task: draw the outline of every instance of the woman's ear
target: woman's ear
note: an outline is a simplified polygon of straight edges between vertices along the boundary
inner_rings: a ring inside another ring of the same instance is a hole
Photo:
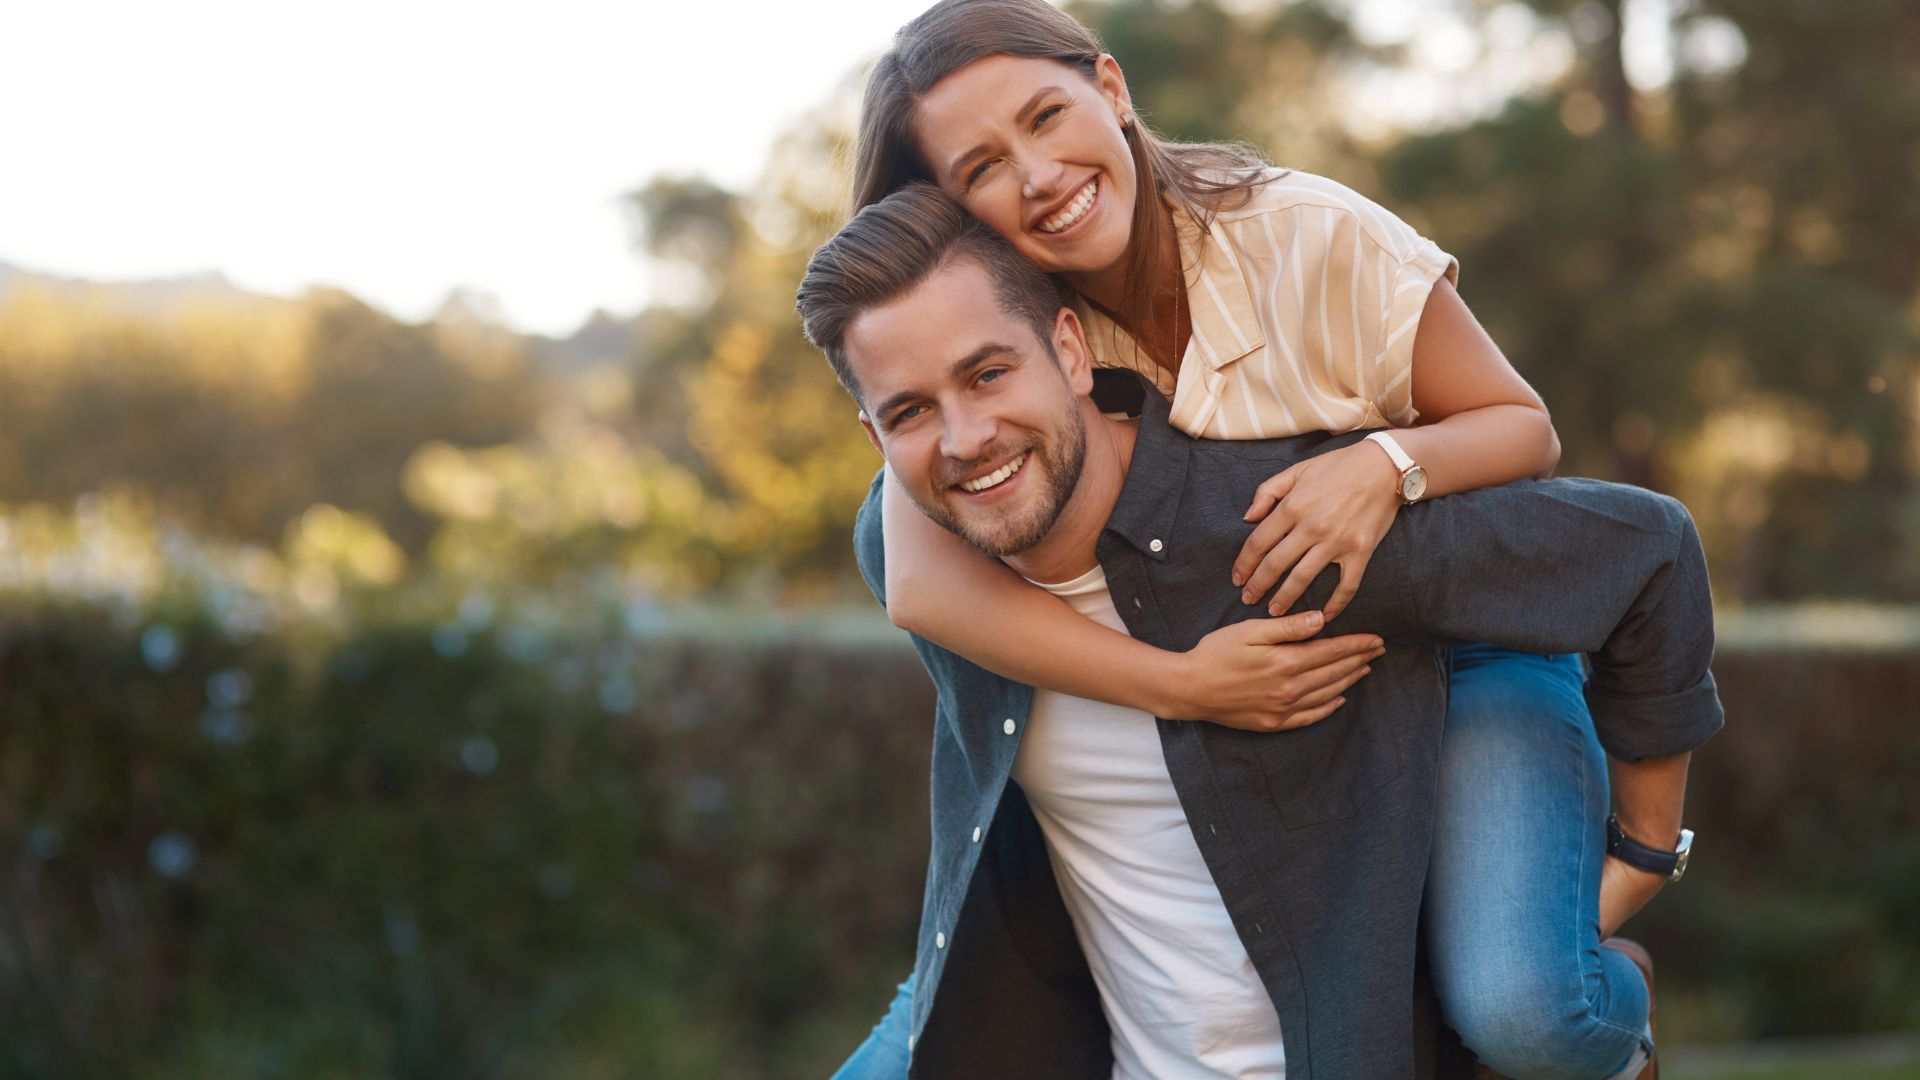
[[[1116,118],[1124,128],[1134,122],[1132,105],[1124,76],[1118,62],[1111,54],[1103,53],[1095,63],[1094,80],[1096,86],[1114,109]]]

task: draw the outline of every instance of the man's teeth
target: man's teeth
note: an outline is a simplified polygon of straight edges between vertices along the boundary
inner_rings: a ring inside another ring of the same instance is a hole
[[[1040,227],[1042,232],[1055,233],[1061,231],[1077,222],[1091,206],[1097,193],[1097,177],[1085,185],[1078,196],[1066,207],[1055,215],[1041,222]]]
[[[1018,472],[1025,462],[1027,455],[1023,454],[989,475],[971,480],[962,481],[958,486],[970,493],[976,493],[998,485],[1011,477]]]

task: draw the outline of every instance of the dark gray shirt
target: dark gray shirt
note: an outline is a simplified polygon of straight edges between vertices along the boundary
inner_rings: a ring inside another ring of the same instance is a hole
[[[1158,721],[1166,763],[1202,855],[1279,1015],[1290,1080],[1365,1080],[1436,1076],[1433,1008],[1416,975],[1418,914],[1430,843],[1450,643],[1484,641],[1538,653],[1589,652],[1588,701],[1605,749],[1626,760],[1682,753],[1703,744],[1723,723],[1712,675],[1713,619],[1704,560],[1690,516],[1677,501],[1642,489],[1588,480],[1553,480],[1492,487],[1404,507],[1371,560],[1359,595],[1323,633],[1377,632],[1388,646],[1336,715],[1307,728],[1263,735],[1199,722]],[[1104,1077],[1111,1071],[1110,1032],[1052,876],[1042,835],[1011,773],[1033,693],[917,636],[913,641],[938,690],[932,763],[932,850],[917,951],[913,1077]],[[1213,629],[1265,613],[1241,603],[1228,571],[1251,527],[1240,519],[1256,485],[1294,463],[1356,442],[1365,432],[1242,442],[1197,441],[1168,425],[1164,401],[1148,393],[1127,480],[1096,549],[1116,607],[1136,639],[1184,651]],[[885,601],[878,477],[855,528],[861,572]],[[1321,607],[1338,579],[1329,567],[1296,608]]]

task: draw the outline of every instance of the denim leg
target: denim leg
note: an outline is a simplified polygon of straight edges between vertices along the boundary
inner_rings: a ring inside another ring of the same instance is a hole
[[[1435,844],[1425,906],[1426,937],[1442,1013],[1482,1063],[1519,1080],[1603,1080],[1619,1073],[1642,1047],[1650,1003],[1645,982],[1626,956],[1599,946],[1598,899],[1609,801],[1606,760],[1583,697],[1584,673],[1578,656],[1535,656],[1485,645],[1456,649],[1441,761]]]
[[[886,1013],[864,1042],[833,1075],[831,1080],[903,1080],[907,1077],[910,1057],[907,1045],[911,1024],[911,1009],[915,976],[911,974],[900,985]]]

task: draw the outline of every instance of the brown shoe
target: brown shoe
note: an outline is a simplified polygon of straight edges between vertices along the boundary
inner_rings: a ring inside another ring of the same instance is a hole
[[[1611,948],[1627,957],[1640,971],[1646,983],[1649,999],[1649,1033],[1653,1032],[1653,961],[1647,949],[1636,941],[1619,937],[1614,937],[1602,942],[1603,947]],[[1637,1080],[1658,1080],[1657,1046],[1642,1071],[1637,1075]]]

